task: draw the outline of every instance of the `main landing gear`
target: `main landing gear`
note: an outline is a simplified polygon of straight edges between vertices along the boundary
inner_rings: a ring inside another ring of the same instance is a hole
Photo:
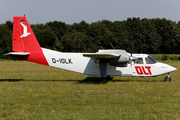
[[[113,77],[109,76],[102,78],[102,82],[105,83],[109,82],[108,81],[113,79]]]
[[[167,82],[171,82],[171,78],[169,76],[169,72],[167,77],[165,77],[164,81]]]

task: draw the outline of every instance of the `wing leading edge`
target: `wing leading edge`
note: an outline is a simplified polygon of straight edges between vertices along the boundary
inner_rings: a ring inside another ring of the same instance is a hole
[[[83,56],[85,57],[100,58],[115,58],[119,56],[124,53],[128,53],[124,50],[99,50],[98,52],[94,53],[84,53]]]
[[[88,57],[97,58],[115,58],[119,56],[115,54],[101,54],[93,53],[95,54],[91,53],[87,54],[89,53],[85,54],[83,54],[84,57]]]

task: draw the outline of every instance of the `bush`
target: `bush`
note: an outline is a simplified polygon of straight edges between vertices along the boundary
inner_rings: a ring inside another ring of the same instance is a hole
[[[161,59],[163,61],[164,61],[168,60],[168,56],[167,55],[163,55]]]

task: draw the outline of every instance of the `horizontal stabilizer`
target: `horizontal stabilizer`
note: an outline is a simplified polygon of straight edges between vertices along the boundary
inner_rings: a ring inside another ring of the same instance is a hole
[[[3,55],[9,55],[10,57],[17,58],[19,60],[27,60],[30,54],[31,53],[25,52],[11,52]]]
[[[19,56],[25,56],[31,54],[27,52],[9,52],[11,53],[4,54],[2,55],[6,55]]]

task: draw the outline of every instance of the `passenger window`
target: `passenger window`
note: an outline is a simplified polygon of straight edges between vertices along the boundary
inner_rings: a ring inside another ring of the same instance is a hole
[[[141,58],[137,58],[139,59],[135,60],[135,64],[143,64],[143,59]]]

